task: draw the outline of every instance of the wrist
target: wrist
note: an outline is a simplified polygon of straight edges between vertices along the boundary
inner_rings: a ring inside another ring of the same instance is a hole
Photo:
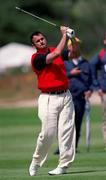
[[[63,33],[62,36],[66,38],[67,34],[66,36],[66,33]]]

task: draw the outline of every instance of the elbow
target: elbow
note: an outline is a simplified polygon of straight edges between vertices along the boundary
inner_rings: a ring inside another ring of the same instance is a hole
[[[48,54],[46,58],[46,64],[50,64],[54,59],[61,55],[61,51],[57,49],[55,49],[52,53]]]

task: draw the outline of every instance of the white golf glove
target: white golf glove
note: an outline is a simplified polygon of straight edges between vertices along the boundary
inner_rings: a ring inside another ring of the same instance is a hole
[[[70,39],[71,38],[75,37],[75,31],[74,30],[69,28],[68,30],[67,28],[67,35]]]

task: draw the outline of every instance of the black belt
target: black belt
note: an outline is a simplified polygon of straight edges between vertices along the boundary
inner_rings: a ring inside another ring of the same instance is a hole
[[[66,92],[68,90],[61,90],[59,91],[47,92],[45,93],[50,94],[61,94]]]

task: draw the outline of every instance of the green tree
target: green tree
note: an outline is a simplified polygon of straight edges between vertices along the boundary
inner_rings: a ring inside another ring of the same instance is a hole
[[[2,46],[10,42],[18,42],[28,44],[30,44],[29,37],[32,32],[36,30],[38,30],[43,31],[45,35],[46,34],[49,41],[49,43],[54,43],[56,44],[60,38],[60,35],[59,30],[52,26],[46,23],[33,18],[25,14],[19,12],[14,8],[17,6],[37,15],[55,23],[59,25],[67,25],[72,28],[75,29],[76,35],[77,36],[82,40],[82,47],[84,52],[89,55],[93,53],[98,49],[100,48],[102,38],[106,29],[106,0],[88,0],[90,1],[82,0],[56,0],[52,1],[48,0],[29,0],[24,0],[26,1],[18,0],[10,0],[12,1],[6,0],[1,0],[0,3],[0,20],[1,24],[0,33],[0,46]]]

